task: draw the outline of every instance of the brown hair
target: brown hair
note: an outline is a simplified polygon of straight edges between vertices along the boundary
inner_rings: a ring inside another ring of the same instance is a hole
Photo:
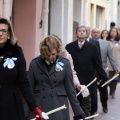
[[[112,29],[115,29],[117,33],[117,35],[115,39],[117,41],[119,41],[119,33],[117,28],[113,27],[114,28],[111,28],[108,35],[107,40],[110,41],[111,37],[111,33]]]
[[[85,28],[87,34],[88,34],[88,30],[87,30],[86,26],[80,26],[76,28],[76,34],[80,28]]]
[[[54,35],[51,35],[47,37],[40,43],[40,52],[42,57],[44,58],[50,54],[53,49],[56,49],[58,54],[60,54],[62,50],[62,46],[61,39],[58,37]]]
[[[103,36],[102,36],[105,30],[106,31],[108,35],[109,33],[109,31],[105,29],[103,31],[102,29],[101,35],[101,39],[103,39]]]

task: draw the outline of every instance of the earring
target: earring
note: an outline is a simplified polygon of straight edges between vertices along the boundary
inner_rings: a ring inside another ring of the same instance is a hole
[[[8,38],[9,39],[10,39],[9,35]]]

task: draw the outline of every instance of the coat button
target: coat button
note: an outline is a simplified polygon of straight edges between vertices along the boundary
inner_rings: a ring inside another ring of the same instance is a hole
[[[42,89],[45,90],[45,88]]]
[[[43,83],[43,81],[40,82]]]
[[[53,97],[53,94],[50,96]]]
[[[55,84],[57,81],[54,81]]]
[[[42,97],[45,99],[45,96]]]

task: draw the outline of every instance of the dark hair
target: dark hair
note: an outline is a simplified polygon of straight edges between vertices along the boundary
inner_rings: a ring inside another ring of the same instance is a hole
[[[77,33],[79,28],[85,28],[86,29],[86,33],[88,33],[88,31],[86,27],[84,26],[80,26],[76,28],[76,33]]]
[[[110,28],[115,27],[115,22],[111,22],[110,24]]]
[[[117,35],[115,39],[117,41],[119,41],[119,34],[118,29],[114,27],[115,28],[111,28],[108,35],[107,40],[110,41],[111,37],[110,32],[111,34],[112,29],[116,29]]]
[[[8,31],[10,35],[10,43],[13,45],[15,45],[17,41],[17,39],[15,37],[12,26],[11,27],[10,21],[4,18],[0,18],[0,24],[4,24],[8,25]]]
[[[100,35],[101,39],[103,39],[102,35],[105,30],[109,35],[109,31],[105,29],[103,31],[102,29],[101,36]]]

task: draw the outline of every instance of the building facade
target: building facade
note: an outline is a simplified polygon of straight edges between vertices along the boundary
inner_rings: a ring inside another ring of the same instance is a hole
[[[54,34],[60,37],[62,41],[64,46],[68,43],[76,39],[76,35],[75,31],[77,27],[83,25],[89,26],[92,28],[91,29],[96,27],[102,30],[103,29],[109,29],[110,27],[110,22],[114,22],[118,25],[120,26],[120,15],[118,14],[120,10],[120,0],[0,0],[0,17],[5,17],[11,20],[14,29],[15,35],[16,35],[18,39],[18,43],[23,49],[27,63],[27,69],[31,60],[31,59],[38,55],[39,55],[39,44],[41,40],[50,34]]]

